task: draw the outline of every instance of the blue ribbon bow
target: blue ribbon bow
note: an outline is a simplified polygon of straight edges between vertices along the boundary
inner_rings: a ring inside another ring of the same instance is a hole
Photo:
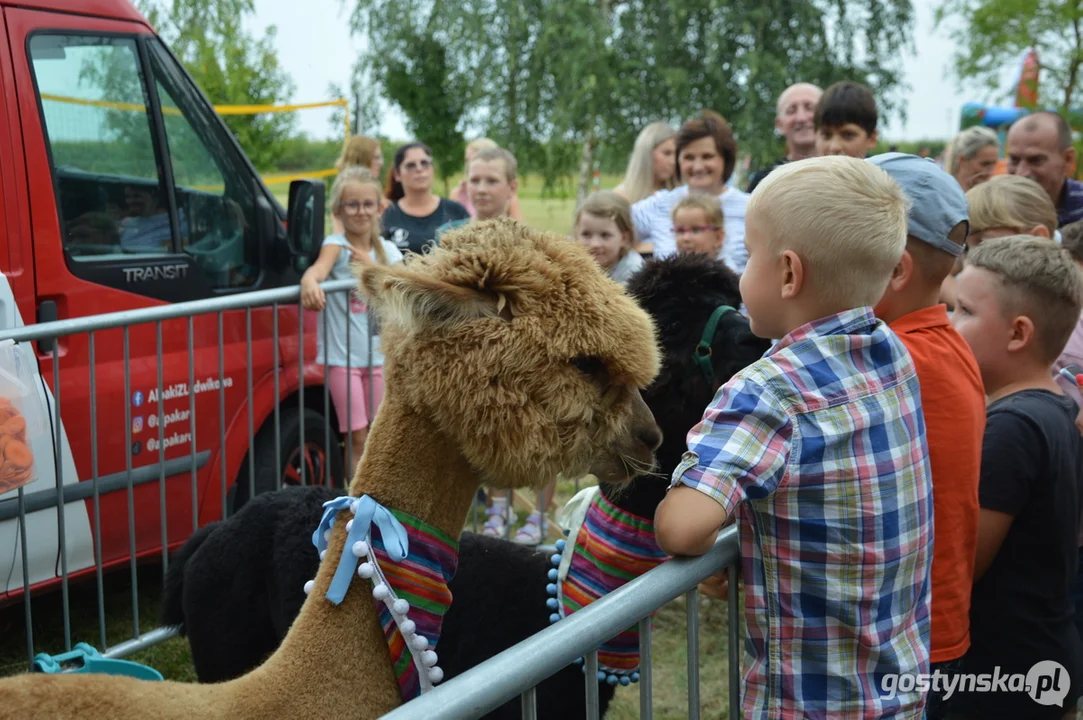
[[[324,535],[331,527],[337,514],[343,510],[352,509],[354,518],[334,576],[325,597],[334,604],[339,605],[345,597],[360,559],[353,554],[352,548],[356,542],[367,539],[373,522],[380,531],[385,551],[392,560],[399,562],[406,558],[408,551],[408,537],[405,527],[390,511],[368,495],[357,498],[345,496],[324,503],[324,513],[312,540],[320,554],[328,547]]]

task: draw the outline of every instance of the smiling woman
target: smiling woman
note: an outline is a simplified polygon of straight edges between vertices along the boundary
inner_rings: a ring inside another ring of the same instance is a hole
[[[651,243],[654,258],[663,258],[677,251],[672,228],[671,212],[675,205],[690,192],[708,193],[717,197],[723,206],[726,239],[718,258],[725,261],[735,272],[741,273],[747,261],[747,252],[744,245],[744,217],[749,194],[726,185],[733,173],[737,147],[731,130],[725,119],[715,111],[705,110],[694,118],[685,122],[678,132],[676,142],[677,165],[676,176],[683,184],[672,190],[662,190],[634,204],[632,210],[635,229],[642,243]]]
[[[415,142],[401,146],[395,153],[391,170],[388,199],[393,203],[382,215],[383,236],[392,242],[403,252],[421,253],[434,244],[437,228],[446,223],[469,218],[469,213],[462,205],[454,201],[439,197],[432,192],[433,175],[432,151],[423,143]]]

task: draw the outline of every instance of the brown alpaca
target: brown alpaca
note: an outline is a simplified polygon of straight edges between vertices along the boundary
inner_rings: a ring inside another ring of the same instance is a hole
[[[581,246],[554,234],[537,233],[507,219],[471,225],[444,236],[442,247],[401,267],[366,266],[360,276],[362,291],[381,318],[387,389],[349,494],[371,496],[385,506],[406,512],[457,538],[479,483],[500,487],[531,487],[557,475],[576,476],[590,472],[607,481],[621,481],[650,467],[661,436],[637,389],[651,383],[660,361],[651,319],[615,283],[605,278]],[[22,675],[0,681],[0,718],[225,719],[279,720],[308,717],[377,718],[402,703],[375,608],[371,582],[354,576],[343,602],[336,606],[324,597],[343,550],[348,510],[338,515],[312,591],[281,646],[261,667],[234,681],[211,685],[143,681],[104,675]]]

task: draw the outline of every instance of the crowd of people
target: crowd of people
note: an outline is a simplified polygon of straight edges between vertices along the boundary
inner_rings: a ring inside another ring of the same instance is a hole
[[[1006,175],[994,174],[1002,151],[997,133],[975,126],[953,138],[941,165],[925,157],[892,152],[876,155],[879,113],[872,92],[859,82],[839,82],[824,90],[809,83],[792,84],[778,98],[775,126],[786,145],[783,157],[752,175],[745,191],[732,185],[738,145],[724,117],[706,109],[676,128],[653,122],[639,134],[620,185],[588,196],[575,210],[570,234],[614,281],[625,284],[651,257],[700,252],[721,260],[740,278],[744,313],[753,332],[776,343],[765,357],[723,385],[688,438],[688,452],[655,519],[659,544],[671,555],[702,555],[725,524],[739,524],[746,631],[742,700],[746,717],[1070,718],[1083,691],[1083,493],[1083,399],[1075,376],[1083,374],[1083,184],[1069,177],[1076,161],[1069,124],[1054,112],[1036,112],[1014,123],[1005,139]],[[363,300],[323,295],[319,282],[349,276],[351,263],[396,263],[439,242],[443,233],[467,223],[501,217],[520,219],[516,157],[485,137],[467,146],[465,178],[449,199],[434,194],[432,153],[422,142],[397,149],[382,187],[379,143],[355,137],[345,149],[330,196],[335,228],[301,282],[304,307],[331,312],[319,350],[350,457],[359,459],[382,389],[378,344]],[[506,493],[490,491],[484,533],[503,537],[517,520]],[[512,540],[537,545],[554,489],[551,482]],[[724,573],[702,585],[704,593],[725,599],[729,579]]]

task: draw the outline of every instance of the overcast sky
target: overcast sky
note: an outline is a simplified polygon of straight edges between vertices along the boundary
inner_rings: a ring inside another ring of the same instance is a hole
[[[296,0],[256,0],[257,15],[253,25],[261,28],[273,24],[279,28],[277,39],[280,62],[296,82],[295,102],[316,102],[328,99],[327,88],[332,81],[348,88],[351,67],[364,46],[363,40],[350,37],[347,12],[338,0],[310,0],[299,13]],[[964,102],[987,100],[986,94],[972,85],[961,87],[955,81],[950,68],[952,44],[945,30],[933,31],[933,11],[939,0],[913,0],[916,12],[915,45],[916,54],[905,59],[906,81],[912,86],[905,99],[909,110],[906,122],[893,118],[882,126],[882,136],[893,141],[951,137],[958,128],[960,108]],[[316,136],[329,136],[328,112],[317,110],[301,112],[302,128]],[[406,139],[406,132],[400,115],[393,108],[385,116],[381,131],[394,139]],[[1011,75],[1017,73],[1018,58],[1004,58]]]

